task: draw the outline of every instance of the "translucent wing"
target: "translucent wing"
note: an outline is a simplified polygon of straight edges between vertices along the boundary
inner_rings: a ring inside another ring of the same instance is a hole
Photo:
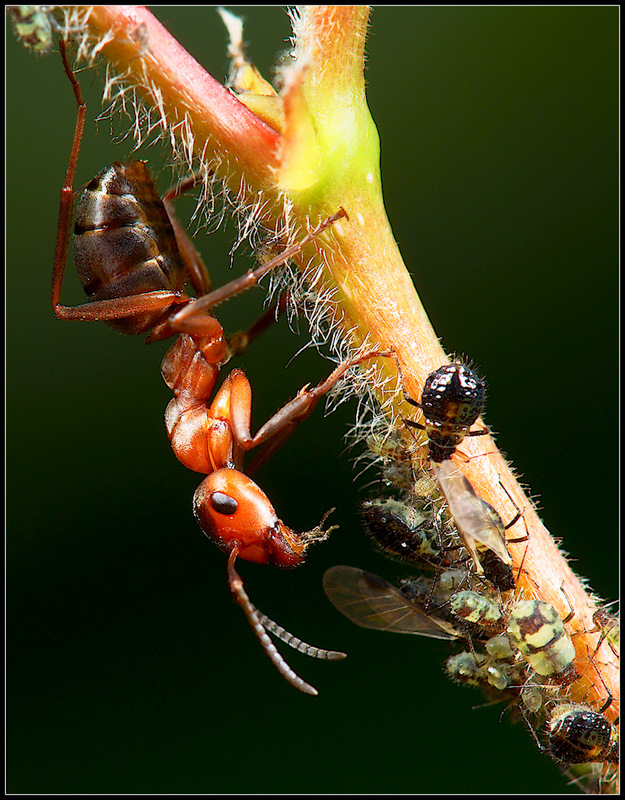
[[[432,467],[444,494],[458,531],[466,547],[473,557],[478,574],[482,574],[483,569],[478,557],[478,550],[488,549],[495,553],[505,565],[510,565],[512,561],[505,544],[504,527],[499,515],[488,503],[478,496],[470,483],[459,468],[455,466],[450,459],[439,463],[432,463]]]
[[[335,566],[326,571],[323,580],[323,588],[328,598],[339,611],[356,624],[363,627],[400,633],[408,633],[442,639],[453,639],[462,635],[450,624],[438,616],[427,614],[398,589],[377,575],[350,566]]]

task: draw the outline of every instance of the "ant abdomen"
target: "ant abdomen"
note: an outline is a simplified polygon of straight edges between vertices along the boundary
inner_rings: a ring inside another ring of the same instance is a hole
[[[79,278],[91,302],[131,296],[157,291],[182,292],[185,284],[185,271],[171,223],[161,199],[155,189],[144,162],[115,162],[97,175],[86,187],[78,203],[75,216],[74,243],[74,259]],[[117,319],[107,319],[108,324],[122,333],[139,334],[149,331],[170,313],[171,306],[141,312]]]

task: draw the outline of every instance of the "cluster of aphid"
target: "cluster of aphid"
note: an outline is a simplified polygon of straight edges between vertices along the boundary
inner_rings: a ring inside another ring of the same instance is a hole
[[[278,517],[266,494],[248,475],[272,455],[351,368],[374,357],[385,357],[391,354],[373,350],[343,360],[326,379],[313,388],[304,387],[252,436],[251,429],[251,386],[243,370],[233,368],[211,401],[221,370],[233,355],[241,352],[276,318],[274,306],[246,332],[227,338],[212,310],[216,305],[249,288],[346,215],[342,208],[319,224],[300,241],[253,270],[213,291],[205,265],[173,212],[173,201],[198,182],[193,176],[159,197],[143,161],[116,162],[102,170],[86,187],[75,208],[73,182],[86,111],[81,89],[67,58],[66,44],[61,38],[59,45],[65,72],[70,81],[78,108],[71,157],[62,191],[53,275],[52,304],[57,317],[64,320],[103,321],[125,334],[147,334],[146,343],[177,336],[162,363],[161,374],[174,395],[165,412],[165,424],[174,453],[184,466],[206,476],[195,492],[193,503],[196,520],[206,537],[228,555],[228,584],[234,600],[240,605],[262,646],[282,676],[300,691],[315,695],[317,691],[293,672],[271,642],[267,632],[307,655],[328,660],[344,658],[345,654],[309,646],[260,613],[250,601],[234,563],[238,559],[289,568],[303,564],[309,545],[326,539],[330,530],[323,527],[327,513],[317,527],[301,534],[289,528]],[[60,297],[70,240],[73,244],[75,266],[89,302],[74,307],[61,304]],[[244,454],[258,446],[262,447],[252,465],[244,468]],[[184,292],[187,282],[194,289],[195,298]]]
[[[395,586],[375,575],[353,567],[337,566],[326,572],[323,586],[328,597],[339,611],[361,627],[412,634],[466,643],[466,648],[448,657],[445,669],[451,680],[482,688],[490,701],[505,701],[526,720],[540,747],[562,765],[611,764],[618,762],[618,730],[602,713],[609,703],[599,710],[565,701],[567,687],[578,678],[574,645],[558,612],[542,600],[524,599],[515,589],[515,577],[506,544],[506,531],[522,518],[521,510],[505,525],[496,511],[477,494],[460,468],[450,459],[465,436],[483,435],[485,429],[469,430],[483,410],[484,385],[472,369],[457,362],[434,371],[426,380],[420,404],[408,397],[409,402],[424,411],[424,424],[405,419],[407,426],[426,430],[432,478],[420,472],[416,481],[408,477],[415,464],[399,437],[381,444],[373,441],[372,446],[384,463],[383,476],[391,495],[364,502],[362,513],[365,530],[381,553],[420,570],[420,574]],[[614,645],[616,625],[604,612],[597,612],[604,636]],[[436,498],[436,483],[444,499],[443,506]]]

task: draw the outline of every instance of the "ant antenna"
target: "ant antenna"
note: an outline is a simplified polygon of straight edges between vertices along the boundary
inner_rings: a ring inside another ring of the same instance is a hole
[[[242,607],[247,619],[262,647],[278,671],[290,684],[303,693],[314,696],[318,695],[318,691],[300,677],[292,670],[271,641],[264,628],[257,610],[250,600],[243,586],[243,582],[234,565],[239,549],[235,547],[231,552],[228,561],[228,581],[231,592],[236,602]]]
[[[299,639],[262,613],[257,609],[255,609],[261,624],[265,630],[273,635],[278,639],[298,651],[310,657],[326,660],[341,660],[347,657],[347,654],[340,651],[327,650],[313,646]]]

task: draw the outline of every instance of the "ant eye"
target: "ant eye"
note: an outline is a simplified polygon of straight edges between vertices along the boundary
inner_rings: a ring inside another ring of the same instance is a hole
[[[233,515],[238,509],[239,504],[236,499],[222,492],[217,491],[212,494],[210,498],[211,505],[216,512],[226,515]]]

